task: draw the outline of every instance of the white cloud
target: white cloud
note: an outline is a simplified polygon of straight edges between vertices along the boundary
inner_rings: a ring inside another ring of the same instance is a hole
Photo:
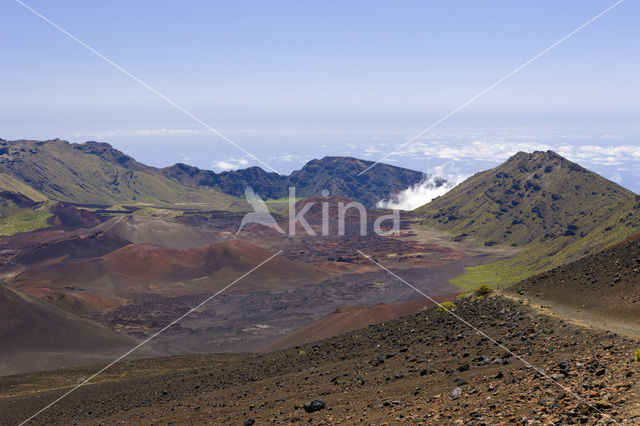
[[[391,199],[378,202],[377,207],[380,208],[404,210],[412,210],[425,204],[437,197],[445,194],[456,186],[468,177],[461,174],[453,173],[452,165],[438,166],[434,170],[435,173],[427,177],[425,180],[394,195]],[[447,179],[445,183],[438,186],[437,182],[438,178],[442,178]],[[445,172],[448,168],[449,172]]]
[[[623,180],[624,180],[622,175],[620,173],[614,172],[610,177],[611,180],[618,184],[622,184]]]
[[[524,126],[510,127],[487,127],[480,130],[471,128],[445,129],[441,132],[436,131],[409,144],[383,161],[393,162],[405,159],[428,161],[460,161],[465,163],[486,162],[497,164],[504,161],[518,151],[553,150],[573,161],[585,166],[619,167],[623,165],[636,164],[640,161],[639,125],[623,127],[528,127]],[[220,132],[232,138],[239,136],[260,140],[273,136],[299,137],[321,135],[340,137],[345,142],[319,145],[324,155],[352,155],[374,160],[378,160],[410,137],[417,133],[417,129],[388,127],[384,128],[338,128],[286,128],[219,128]],[[144,141],[153,141],[156,136],[180,137],[209,136],[211,131],[203,128],[150,128],[142,129],[108,130],[103,132],[85,133],[81,137],[104,139],[119,137],[132,137]],[[222,170],[236,169],[248,165],[245,159],[226,159],[212,163],[213,167]],[[272,160],[283,162],[296,162],[309,155],[306,147],[304,152],[286,153]],[[311,157],[321,157],[317,150]],[[182,161],[188,163],[187,159],[181,157]]]
[[[177,129],[158,128],[154,129],[123,129],[109,130],[86,133],[78,133],[76,136],[101,138],[118,137],[129,137],[133,136],[138,137],[161,136],[178,136],[201,135],[209,133],[211,132],[209,130],[191,129]]]
[[[226,160],[213,161],[212,168],[217,169],[223,171],[230,170],[234,170],[242,168],[246,168],[249,163],[248,159],[242,158],[230,158]]]
[[[626,162],[640,160],[640,145],[620,145],[570,144],[555,145],[533,141],[511,141],[499,139],[491,140],[476,140],[464,143],[456,142],[430,141],[432,142],[417,141],[401,149],[390,157],[430,158],[459,161],[479,161],[502,162],[518,152],[523,151],[527,152],[553,150],[570,160],[583,164],[610,166],[620,165]]]
[[[532,142],[515,142],[475,140],[467,143],[435,142],[416,142],[400,150],[396,155],[407,156],[424,156],[428,158],[435,158],[459,161],[465,160],[484,161],[504,161],[514,154],[519,151],[524,151],[529,152],[537,150],[547,150],[552,148],[548,145]]]
[[[187,155],[181,152],[177,154],[178,155],[182,163],[189,164],[191,160],[191,158]]]
[[[558,153],[570,159],[579,163],[584,163],[607,166],[615,166],[620,165],[626,162],[640,160],[640,145],[620,145],[606,146],[589,144],[591,145],[569,145],[563,146],[558,149]]]
[[[305,163],[310,160],[307,154],[301,155],[302,154],[285,153],[287,152],[275,155],[270,155],[269,160],[276,162],[301,162]],[[316,158],[315,156],[311,158]]]

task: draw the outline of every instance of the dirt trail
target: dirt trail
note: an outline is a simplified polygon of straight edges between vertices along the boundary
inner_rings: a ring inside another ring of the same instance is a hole
[[[529,308],[540,314],[579,326],[594,330],[609,332],[632,339],[636,339],[640,338],[640,328],[637,323],[622,322],[611,318],[606,318],[588,311],[565,305],[552,301],[546,300],[540,297],[536,298],[522,296],[503,291],[498,293],[505,298],[518,302],[521,302]],[[626,418],[636,418],[640,417],[640,381],[637,381],[631,391],[629,392],[630,400],[623,410]]]
[[[511,300],[522,302],[539,313],[585,327],[614,333],[631,338],[640,338],[640,329],[637,323],[624,322],[601,316],[585,310],[581,310],[552,301],[540,298],[525,297],[502,291],[500,295]]]

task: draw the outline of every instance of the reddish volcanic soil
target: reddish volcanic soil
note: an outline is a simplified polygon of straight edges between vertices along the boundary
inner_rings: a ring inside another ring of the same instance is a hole
[[[318,320],[258,349],[257,352],[270,352],[289,348],[325,339],[368,326],[372,324],[379,324],[397,318],[417,313],[427,307],[436,306],[433,302],[423,297],[418,299],[390,304],[382,303],[370,306],[346,306],[340,307],[334,312]],[[439,303],[449,300],[453,300],[456,294],[433,297]]]
[[[72,206],[67,206],[61,203],[60,203],[52,209],[54,215],[49,221],[53,227],[66,227],[70,228],[87,227],[91,227],[99,225],[101,222],[100,218],[93,213],[84,209],[79,209]]]
[[[293,332],[292,341],[298,342],[296,329],[309,324],[318,339],[417,311],[424,306],[417,302],[392,305],[416,298],[416,292],[393,278],[357,251],[361,250],[434,297],[457,291],[447,282],[462,272],[464,268],[487,260],[486,253],[435,244],[427,237],[418,242],[374,235],[360,236],[357,210],[350,210],[347,216],[347,235],[311,236],[306,235],[286,236],[260,225],[249,225],[236,240],[235,233],[242,215],[217,212],[193,214],[178,220],[155,217],[116,217],[91,228],[51,229],[0,239],[4,247],[0,277],[4,282],[63,310],[137,338],[146,338],[207,298],[244,275],[277,252],[281,253],[240,280],[153,343],[154,348],[166,354],[205,352],[251,351]],[[316,205],[305,216],[314,227],[322,222],[321,199],[316,199]],[[92,221],[69,209],[65,220]],[[369,233],[373,220],[381,213],[367,212]],[[357,306],[377,305],[370,308],[344,308],[336,314],[336,309],[344,305]],[[333,330],[319,333],[323,327]],[[335,205],[328,210],[335,213]],[[336,230],[334,218],[332,232]]]
[[[214,293],[276,254],[246,242],[234,240],[191,249],[178,250],[144,244],[131,244],[100,257],[85,259],[54,259],[25,268],[14,276],[6,277],[9,283],[34,295],[45,298],[52,303],[77,314],[86,314],[92,310],[99,312],[125,304],[149,294],[161,294],[167,297],[195,294]],[[292,261],[281,256],[277,256],[232,287],[231,291],[273,291],[318,282],[331,275],[308,263]]]
[[[133,277],[162,281],[183,281],[206,277],[236,277],[250,270],[275,254],[239,239],[186,250],[177,250],[143,244],[126,246],[105,256],[108,268],[111,272]],[[312,265],[293,262],[285,258],[276,256],[273,260],[260,267],[248,281],[256,281],[255,276],[266,282],[296,280],[310,282],[317,281],[329,276],[325,273]]]

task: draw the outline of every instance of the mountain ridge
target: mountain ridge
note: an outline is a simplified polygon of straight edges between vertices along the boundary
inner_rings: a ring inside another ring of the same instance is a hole
[[[530,153],[520,152],[495,168],[475,174],[446,194],[415,210],[421,224],[450,232],[457,241],[471,238],[486,245],[501,244],[524,248],[520,253],[508,259],[467,269],[468,273],[453,280],[464,288],[491,281],[500,284],[511,284],[529,276],[574,260],[584,255],[596,252],[637,232],[640,228],[640,196],[625,188],[551,151]]]
[[[209,188],[191,189],[178,184],[164,177],[150,173],[150,169],[118,151],[97,143],[81,144],[74,144],[57,139],[47,141],[0,141],[0,173],[4,173],[22,182],[52,200],[82,204],[150,203],[159,204],[170,204],[190,202],[210,203],[220,206],[229,205],[238,199]]]
[[[257,194],[266,199],[279,199],[289,196],[289,187],[296,187],[296,197],[318,196],[325,188],[331,195],[349,198],[363,203],[369,208],[375,208],[377,202],[423,181],[429,175],[417,171],[379,163],[371,173],[357,175],[375,163],[373,162],[352,157],[327,156],[308,162],[299,170],[294,171],[288,175],[282,175],[272,172],[267,172],[256,166],[238,170],[217,173],[180,163],[161,169],[162,175],[186,186],[197,188],[202,186],[213,187],[231,195],[242,197],[246,186],[251,186]],[[444,184],[444,179],[440,179],[440,184]]]
[[[370,208],[375,208],[377,202],[420,182],[427,177],[425,173],[381,163],[369,173],[357,175],[375,163],[351,157],[327,157],[310,161],[301,168],[288,175],[267,172],[256,166],[238,170],[217,173],[181,163],[162,168],[145,165],[104,142],[71,143],[58,139],[45,141],[22,140],[12,141],[0,140],[0,172],[23,183],[33,191],[53,200],[85,204],[151,203],[155,204],[196,203],[214,202],[220,210],[243,197],[245,188],[250,185],[262,199],[279,199],[289,196],[289,187],[296,187],[296,197],[317,196],[326,188],[333,195],[360,201]]]

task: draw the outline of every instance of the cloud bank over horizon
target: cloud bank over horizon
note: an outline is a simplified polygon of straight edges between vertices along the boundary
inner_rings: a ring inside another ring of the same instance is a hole
[[[444,126],[404,147],[400,146],[419,131],[418,124],[410,122],[344,123],[332,122],[327,127],[313,123],[225,123],[220,130],[286,175],[301,168],[310,160],[327,156],[351,156],[372,161],[378,160],[394,149],[399,149],[382,162],[433,174],[435,168],[445,162],[454,163],[460,172],[468,175],[496,166],[519,151],[551,150],[638,193],[640,189],[640,126],[627,121],[623,123],[557,123],[545,125],[523,124],[518,125],[481,123],[476,126],[463,124]],[[257,165],[255,159],[239,156],[237,150],[206,130],[189,127],[151,126],[147,128],[75,133],[72,141],[81,142],[87,138],[103,139],[143,162],[159,167],[169,166],[178,160],[197,167],[219,171],[240,169]],[[426,182],[424,188],[413,188],[423,194],[422,199],[428,198],[430,187]],[[416,191],[410,198],[419,197]]]
[[[618,165],[631,160],[640,161],[640,144],[635,141],[640,137],[640,128],[636,125],[619,129],[563,129],[528,129],[505,128],[488,131],[475,131],[461,128],[456,131],[435,132],[399,149],[386,160],[409,158],[436,158],[455,161],[502,161],[519,151],[552,150],[572,161],[603,165]],[[352,155],[374,159],[392,150],[394,145],[401,145],[403,139],[408,138],[413,134],[411,129],[373,128],[317,128],[301,127],[263,128],[227,127],[219,130],[225,134],[250,137],[246,142],[252,149],[256,143],[275,137],[311,138],[316,137],[327,138],[337,143],[311,144],[321,150],[332,150],[331,155],[341,155],[336,149],[343,151],[342,155]],[[144,143],[150,137],[199,137],[211,135],[210,130],[189,128],[138,128],[109,130],[73,133],[74,138],[120,139],[130,137],[138,137],[137,143]]]

